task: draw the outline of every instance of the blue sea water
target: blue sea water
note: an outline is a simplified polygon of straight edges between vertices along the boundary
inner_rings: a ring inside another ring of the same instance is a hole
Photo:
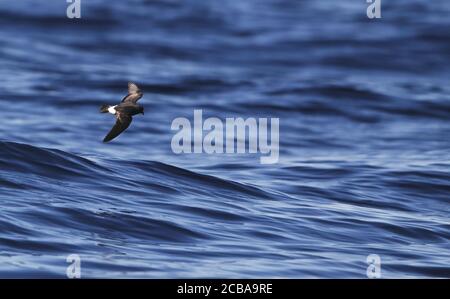
[[[450,277],[450,70],[450,6],[447,1],[403,0],[382,2],[382,19],[368,20],[365,0],[290,1],[284,0],[209,1],[184,0],[82,1],[82,19],[66,19],[66,1],[0,0],[0,277],[66,277],[67,255],[80,255],[82,278],[248,278],[252,277],[321,278],[366,278],[367,256],[376,253],[381,259],[381,278]],[[171,121],[179,116],[192,119],[194,109],[202,109],[206,117],[275,117],[280,119],[280,158],[277,164],[260,165],[258,155],[174,154],[171,149]],[[111,143],[103,144],[102,139],[114,123],[114,117],[97,112],[101,103],[117,104],[125,94],[127,81],[136,81],[144,93],[145,116],[137,116],[128,130]]]

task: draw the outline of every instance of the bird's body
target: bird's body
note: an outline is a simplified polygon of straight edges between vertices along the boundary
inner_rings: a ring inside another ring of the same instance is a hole
[[[128,83],[128,95],[124,97],[121,103],[117,105],[112,106],[108,105],[103,105],[100,109],[100,113],[110,113],[116,115],[116,123],[104,139],[103,142],[108,142],[115,138],[128,128],[132,120],[132,116],[138,114],[144,114],[144,110],[143,106],[137,104],[137,101],[142,97],[143,93],[139,89],[136,84],[132,83]]]

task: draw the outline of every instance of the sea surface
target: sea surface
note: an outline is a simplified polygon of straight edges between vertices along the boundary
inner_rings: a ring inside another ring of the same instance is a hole
[[[67,19],[65,0],[0,0],[0,278],[66,278],[67,256],[75,254],[81,258],[81,278],[367,278],[367,255],[377,254],[381,261],[381,278],[450,278],[450,6],[447,0],[428,1],[410,0],[382,1],[382,18],[370,20],[366,15],[366,0],[289,1],[277,0],[81,1],[81,19]],[[280,156],[277,164],[260,164],[260,154],[175,154],[171,148],[171,122],[179,116],[193,120],[194,109],[202,109],[205,117],[263,117],[280,119]],[[114,123],[114,116],[99,113],[100,104],[116,104],[126,95],[127,81],[135,81],[144,92],[145,115],[136,116],[128,130],[106,145],[101,141]]]

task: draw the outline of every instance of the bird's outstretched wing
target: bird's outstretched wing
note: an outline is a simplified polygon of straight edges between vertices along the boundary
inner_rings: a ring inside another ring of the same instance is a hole
[[[129,114],[121,113],[117,112],[116,117],[117,119],[115,124],[113,127],[104,139],[103,142],[108,142],[110,141],[119,135],[125,130],[128,128],[132,120],[132,118]]]
[[[142,92],[137,85],[131,82],[129,82],[128,85],[128,95],[123,98],[122,102],[129,102],[136,103],[141,97],[142,99],[143,94]]]

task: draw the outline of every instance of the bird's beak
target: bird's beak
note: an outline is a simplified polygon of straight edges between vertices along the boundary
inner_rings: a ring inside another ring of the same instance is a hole
[[[144,115],[144,112],[142,112],[142,115]]]

